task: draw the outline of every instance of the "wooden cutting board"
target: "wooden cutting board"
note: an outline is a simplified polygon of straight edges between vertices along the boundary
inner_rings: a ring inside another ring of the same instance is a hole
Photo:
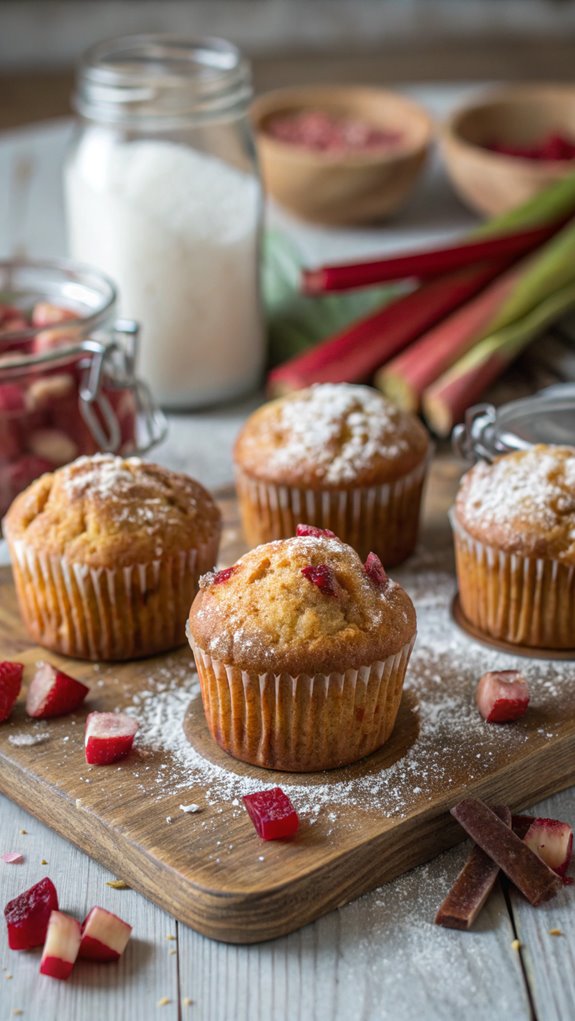
[[[394,572],[415,594],[421,630],[396,728],[387,746],[361,763],[328,773],[297,776],[261,770],[232,760],[214,745],[205,727],[188,648],[169,656],[101,668],[62,658],[30,644],[20,623],[9,569],[0,570],[0,658],[20,659],[28,665],[47,658],[92,686],[85,711],[43,724],[26,719],[21,700],[9,722],[0,726],[0,790],[109,868],[112,872],[183,922],[209,937],[233,943],[251,943],[288,933],[433,856],[462,839],[463,833],[449,815],[449,807],[463,796],[476,796],[522,808],[575,782],[575,686],[569,664],[528,663],[535,693],[527,717],[508,727],[491,727],[480,720],[471,702],[477,673],[494,666],[487,651],[457,631],[448,614],[452,593],[450,541],[442,511],[453,483],[453,470],[435,466],[424,548],[406,572]],[[178,727],[177,753],[159,743],[143,744],[126,761],[111,767],[87,767],[83,753],[83,720],[89,709],[108,710],[141,704],[149,724],[155,699],[165,702],[171,690],[179,696],[192,759],[182,758],[184,742]],[[263,843],[255,833],[240,800],[242,791],[279,784],[290,794],[301,814],[300,830],[295,841]],[[234,501],[223,500],[226,527],[222,564],[234,560],[241,546]],[[179,805],[198,804],[200,813],[183,812]]]

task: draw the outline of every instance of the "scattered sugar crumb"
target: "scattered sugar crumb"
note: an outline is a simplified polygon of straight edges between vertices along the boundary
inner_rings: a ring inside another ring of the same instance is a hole
[[[200,805],[194,803],[187,805],[180,804],[179,807],[182,812],[187,813],[198,813],[202,811],[202,809]]]
[[[23,732],[9,735],[8,740],[11,744],[17,747],[28,747],[37,745],[49,740],[51,736],[50,732],[42,730],[37,731]]]
[[[511,946],[513,950],[518,951],[522,948],[523,944],[522,943],[519,939],[515,939],[511,942]]]
[[[21,827],[20,831],[19,831],[21,835],[28,835],[28,831],[26,829],[22,828]]]
[[[177,935],[169,934],[164,938],[168,941],[174,941],[178,938],[175,936]]]
[[[193,1005],[194,1001],[189,997],[183,997],[182,1000],[182,1006],[187,1007]]]
[[[157,1001],[157,1005],[158,1007],[162,1007],[168,1005],[172,1002],[169,997],[162,997],[161,999]]]

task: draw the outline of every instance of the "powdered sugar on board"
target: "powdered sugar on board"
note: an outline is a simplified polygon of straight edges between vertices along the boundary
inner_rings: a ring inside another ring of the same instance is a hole
[[[353,822],[353,813],[346,813],[347,806],[378,810],[391,819],[404,817],[454,784],[454,773],[464,773],[471,783],[511,760],[528,739],[543,742],[554,736],[560,714],[575,707],[574,663],[523,659],[484,647],[461,632],[451,618],[450,607],[455,582],[449,567],[449,554],[443,550],[434,555],[424,551],[397,575],[413,597],[418,613],[418,637],[406,681],[406,700],[413,723],[413,742],[396,762],[374,768],[372,760],[346,770],[303,777],[292,774],[282,774],[282,781],[296,807],[310,823],[321,817],[324,824]],[[140,719],[139,744],[142,753],[169,752],[157,768],[152,796],[159,801],[179,793],[182,803],[186,803],[185,791],[196,801],[201,788],[205,805],[221,810],[223,806],[238,803],[243,795],[276,783],[278,775],[240,765],[220,754],[219,762],[211,761],[190,744],[183,731],[183,721],[191,701],[193,714],[202,715],[198,681],[191,664],[172,657],[145,682],[127,709]],[[511,725],[491,725],[482,720],[474,704],[474,689],[479,676],[487,670],[521,668],[529,682],[532,698],[528,717]]]

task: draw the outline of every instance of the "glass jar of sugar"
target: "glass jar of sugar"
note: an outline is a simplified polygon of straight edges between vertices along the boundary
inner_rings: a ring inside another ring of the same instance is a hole
[[[101,43],[87,52],[80,66],[74,102],[80,119],[64,174],[70,251],[74,258],[101,268],[118,283],[120,314],[138,319],[142,328],[140,371],[158,400],[167,408],[195,408],[235,398],[254,390],[261,378],[265,352],[259,281],[259,249],[262,213],[262,192],[247,107],[252,94],[249,66],[235,47],[224,40],[138,35]]]

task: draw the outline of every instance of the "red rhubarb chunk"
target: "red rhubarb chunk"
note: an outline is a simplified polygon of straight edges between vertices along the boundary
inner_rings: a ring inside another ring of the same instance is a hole
[[[26,407],[24,390],[15,383],[2,383],[0,386],[0,413],[20,413],[24,411]]]
[[[476,703],[480,713],[487,722],[494,723],[503,723],[515,721],[524,715],[529,703],[529,695],[527,682],[520,672],[515,670],[494,671],[484,674],[479,680],[476,691]]]
[[[263,840],[274,840],[292,837],[298,829],[299,821],[297,814],[289,798],[278,786],[271,789],[244,796],[242,800],[258,834]]]
[[[13,706],[20,692],[24,667],[22,663],[7,661],[0,661],[0,722],[5,721],[10,715]]]
[[[555,872],[561,877],[565,876],[571,860],[573,847],[573,830],[567,823],[552,819],[544,818],[535,818],[523,838],[525,844],[533,851]]]
[[[303,536],[337,538],[334,532],[329,529],[323,529],[316,526],[299,523],[296,528],[296,534],[298,537]]]
[[[336,596],[337,592],[335,575],[332,569],[329,565],[322,564],[318,565],[308,565],[301,569],[301,572],[304,577],[318,587],[324,595]]]
[[[213,578],[213,584],[220,584],[228,581],[237,568],[237,564],[232,566],[221,570],[216,573]]]
[[[55,909],[50,916],[40,967],[40,973],[61,980],[66,980],[71,973],[80,949],[81,931],[80,924],[73,918]]]
[[[85,738],[85,756],[87,764],[102,765],[107,765],[115,762],[127,756],[132,749],[133,741],[139,725],[137,720],[125,713],[106,713],[94,712],[89,714],[86,721]]]
[[[114,914],[100,907],[93,907],[82,924],[79,956],[85,958],[102,962],[108,962],[117,960],[123,952],[131,935],[132,927]]]
[[[26,701],[26,712],[30,717],[43,719],[65,715],[77,709],[84,700],[89,691],[87,686],[47,663],[40,663],[28,690]]]
[[[380,588],[384,588],[389,583],[389,578],[378,556],[374,553],[370,551],[364,565],[364,569],[366,574],[375,585]]]
[[[4,910],[8,931],[8,940],[10,948],[14,950],[26,950],[44,944],[51,912],[58,909],[58,897],[53,882],[48,878],[44,878],[32,887],[9,902]]]

